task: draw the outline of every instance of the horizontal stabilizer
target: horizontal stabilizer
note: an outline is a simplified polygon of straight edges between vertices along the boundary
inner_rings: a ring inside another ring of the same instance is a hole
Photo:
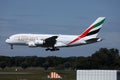
[[[88,43],[89,45],[89,43],[93,43],[102,41],[102,39],[100,38],[93,38],[85,41]]]

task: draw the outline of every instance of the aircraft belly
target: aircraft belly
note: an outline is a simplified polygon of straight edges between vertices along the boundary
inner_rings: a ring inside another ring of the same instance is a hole
[[[17,41],[13,43],[15,44],[13,45],[27,45],[25,41]]]

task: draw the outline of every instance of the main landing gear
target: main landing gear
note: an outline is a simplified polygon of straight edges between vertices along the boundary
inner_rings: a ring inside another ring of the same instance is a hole
[[[48,50],[53,51],[58,51],[60,49],[56,47],[52,47],[54,48],[47,48],[46,51],[50,51]]]

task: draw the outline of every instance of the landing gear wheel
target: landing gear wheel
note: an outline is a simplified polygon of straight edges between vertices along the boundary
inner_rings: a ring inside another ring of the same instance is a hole
[[[47,51],[51,49],[49,48],[48,48],[44,50],[46,50]]]
[[[55,47],[50,50],[52,51],[58,51],[60,49],[56,47]]]
[[[60,49],[56,47],[52,47],[54,48],[49,48],[45,49],[46,51],[50,50],[51,51],[58,51]]]

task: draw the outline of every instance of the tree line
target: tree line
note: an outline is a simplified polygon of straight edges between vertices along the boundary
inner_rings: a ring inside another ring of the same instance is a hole
[[[100,48],[99,50],[95,52],[90,56],[86,57],[82,56],[78,57],[61,57],[51,56],[45,57],[29,56],[17,56],[13,57],[5,56],[0,56],[0,68],[4,69],[6,67],[23,67],[21,68],[25,69],[29,67],[40,67],[45,69],[45,70],[49,69],[64,70],[68,70],[85,69],[115,69],[119,70],[120,68],[120,59],[119,50],[114,48],[109,49],[105,48]]]

